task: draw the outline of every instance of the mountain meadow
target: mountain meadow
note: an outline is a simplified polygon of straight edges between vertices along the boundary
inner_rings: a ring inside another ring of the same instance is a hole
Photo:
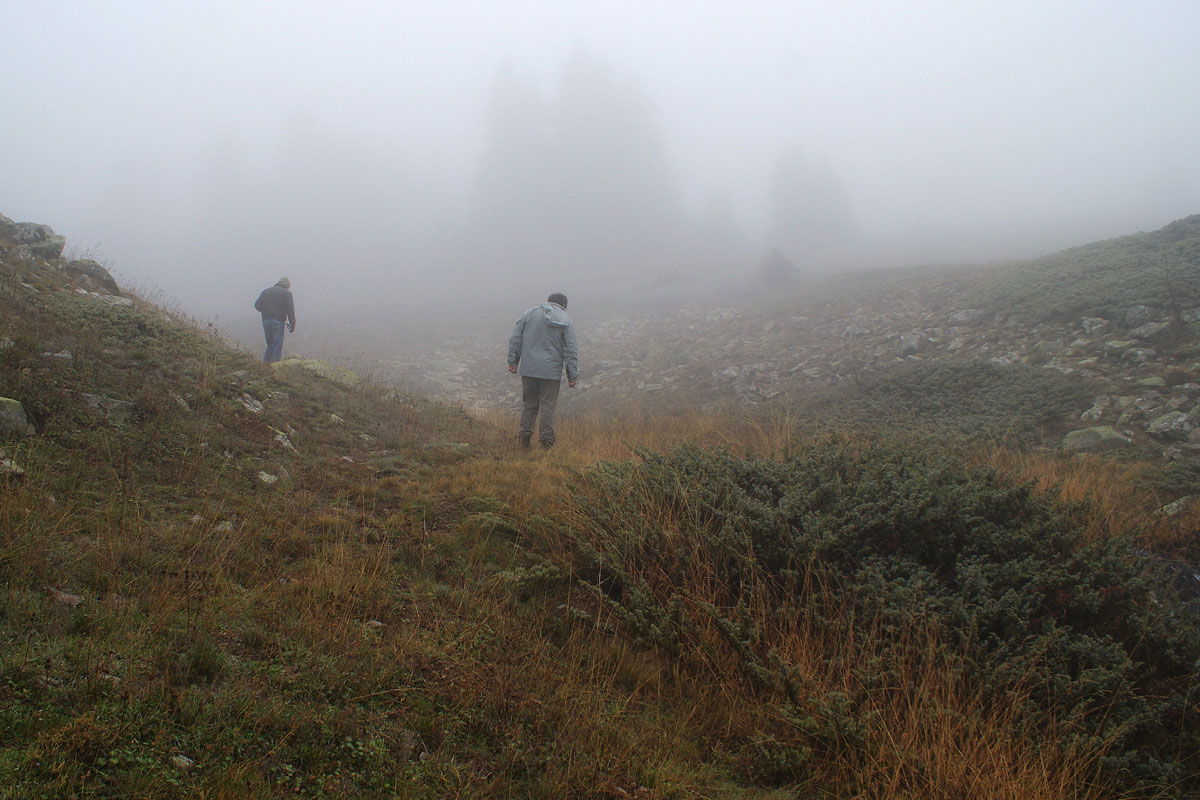
[[[514,447],[516,388],[502,361],[508,327],[449,333],[437,346],[406,344],[381,327],[356,338],[372,368],[336,356],[351,343],[327,337],[317,360],[289,345],[275,366],[183,312],[121,288],[101,263],[63,257],[64,240],[45,225],[0,219],[0,798],[953,798],[1027,800],[1200,797],[1200,216],[1022,263],[862,272],[826,279],[775,275],[776,284],[712,297],[659,295],[604,309],[576,299],[583,380],[561,409],[557,447],[529,454]]]

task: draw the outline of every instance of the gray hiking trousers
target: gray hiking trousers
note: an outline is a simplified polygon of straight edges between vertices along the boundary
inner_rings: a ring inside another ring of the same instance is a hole
[[[535,419],[539,417],[538,437],[542,447],[552,447],[555,442],[554,424],[561,381],[526,377],[522,376],[523,409],[520,420],[519,437],[522,442],[528,442],[532,439]]]

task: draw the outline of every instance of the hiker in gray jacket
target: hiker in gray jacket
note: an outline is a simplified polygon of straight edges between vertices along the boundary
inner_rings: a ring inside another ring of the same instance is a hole
[[[528,310],[517,322],[510,337],[507,358],[509,373],[521,375],[523,403],[518,438],[521,449],[530,448],[535,419],[540,415],[538,433],[541,446],[548,449],[555,444],[554,421],[562,374],[565,367],[569,387],[575,388],[578,377],[578,352],[575,332],[572,321],[566,312],[567,297],[560,293],[554,293],[543,303]]]

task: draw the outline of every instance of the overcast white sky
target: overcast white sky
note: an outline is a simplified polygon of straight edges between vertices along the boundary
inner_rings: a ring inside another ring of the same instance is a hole
[[[332,174],[352,160],[428,188],[429,207],[407,220],[414,227],[467,203],[485,143],[484,111],[500,65],[506,62],[547,97],[552,97],[571,53],[581,47],[647,97],[687,210],[697,214],[713,195],[725,197],[751,240],[765,232],[769,176],[782,153],[797,152],[840,178],[860,228],[870,240],[944,259],[1009,257],[1148,228],[1200,211],[1200,46],[1200,1],[942,0],[811,2],[646,1],[342,2],[223,0],[179,2],[7,0],[0,67],[5,87],[0,123],[0,214],[50,224],[79,249],[92,248],[130,281],[155,285],[200,316],[241,314],[245,299],[288,272],[302,309],[307,288],[332,296],[359,277],[353,265],[305,255],[313,217],[289,211],[299,227],[259,224],[246,200],[265,176],[312,153],[330,157]],[[406,274],[388,246],[376,256],[398,280]],[[316,214],[352,186],[312,195]],[[381,264],[360,279],[381,281]],[[229,208],[240,219],[221,221],[220,208]],[[352,231],[357,240],[371,237],[369,226]]]

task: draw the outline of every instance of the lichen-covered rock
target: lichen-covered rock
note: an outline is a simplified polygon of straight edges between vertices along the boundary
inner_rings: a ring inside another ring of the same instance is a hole
[[[978,309],[965,309],[954,313],[949,318],[949,324],[953,325],[972,326],[982,321],[985,315],[985,311]]]
[[[15,230],[12,239],[20,245],[25,246],[32,255],[48,260],[54,260],[60,257],[65,245],[65,237],[55,234],[51,226],[34,223],[24,222],[15,224]]]
[[[1130,331],[1130,335],[1138,339],[1151,339],[1165,332],[1169,326],[1167,322],[1149,322]]]
[[[1125,319],[1126,325],[1130,328],[1136,328],[1151,322],[1155,319],[1156,315],[1155,311],[1148,306],[1139,304],[1128,307],[1125,313]]]
[[[1131,443],[1131,439],[1110,426],[1097,426],[1067,433],[1062,442],[1062,449],[1066,451],[1096,452],[1128,447]]]
[[[129,402],[89,393],[82,393],[81,396],[91,411],[101,415],[110,423],[119,424],[127,421],[132,415],[135,407]]]
[[[77,259],[63,265],[62,270],[73,277],[77,282],[85,288],[92,291],[101,291],[105,293],[115,295],[120,293],[118,285],[108,270],[92,259]]]
[[[1179,411],[1172,411],[1155,418],[1147,424],[1147,433],[1160,439],[1178,441],[1187,439],[1190,432],[1197,427],[1195,419],[1189,415]]]
[[[24,436],[36,433],[34,426],[30,423],[25,409],[19,401],[10,398],[0,397],[0,435],[13,436]]]

